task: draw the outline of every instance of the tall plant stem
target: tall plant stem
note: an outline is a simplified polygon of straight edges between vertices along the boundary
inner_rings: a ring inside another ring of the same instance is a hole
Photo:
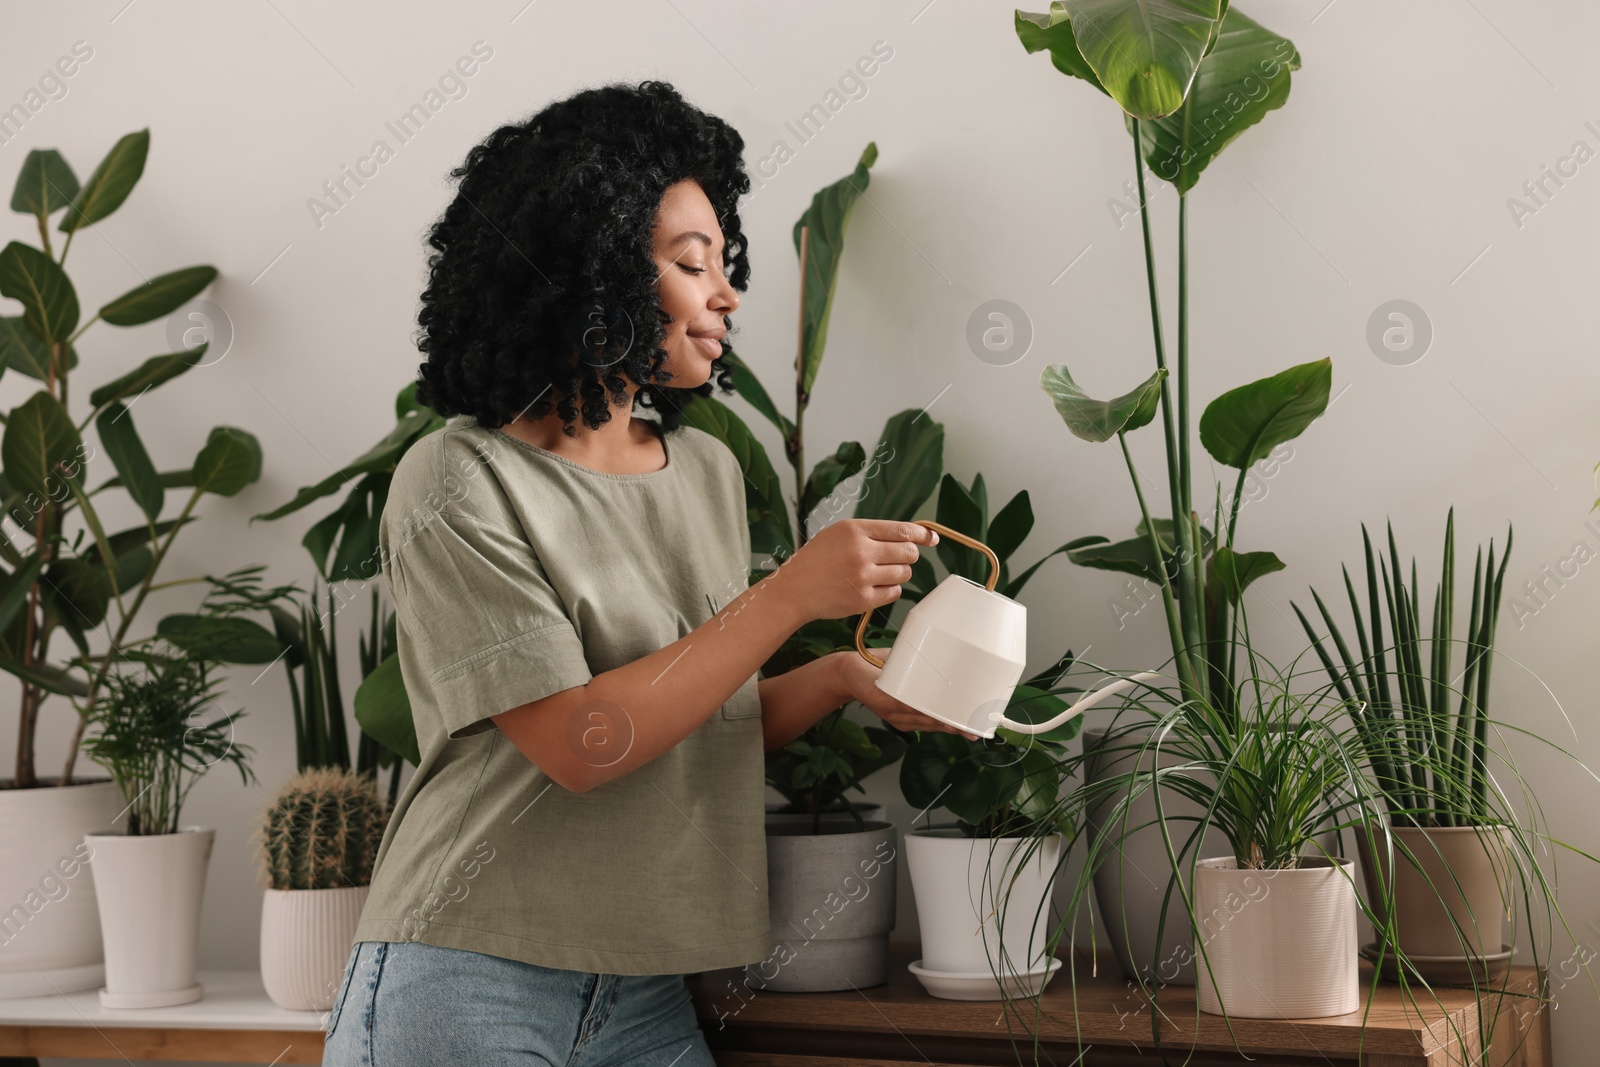
[[[1180,635],[1174,637],[1175,658],[1183,663],[1191,678],[1195,698],[1205,696],[1203,672],[1196,669],[1195,656],[1203,651],[1200,645],[1198,615],[1203,609],[1195,576],[1198,572],[1198,546],[1191,552],[1190,541],[1187,476],[1179,466],[1178,441],[1168,374],[1160,382],[1160,401],[1163,421],[1174,545],[1181,576],[1177,602]],[[1132,121],[1136,174],[1155,354],[1158,369],[1167,369],[1143,161],[1141,123],[1136,118]],[[1155,559],[1164,572],[1163,556],[1157,547]],[[1185,384],[1180,382],[1180,396],[1186,392]]]
[[[1161,562],[1160,546],[1124,434],[1118,433],[1117,438],[1122,451],[1145,525],[1147,537],[1160,574],[1164,611],[1175,653],[1175,662],[1181,688],[1186,699],[1197,699],[1200,692],[1195,680],[1193,665],[1181,650],[1180,620],[1169,576]]]
[[[806,515],[801,511],[805,488],[803,437],[803,417],[809,398],[805,388],[805,309],[809,226],[801,226],[799,256],[800,292],[799,297],[799,320],[795,371],[796,407],[793,433],[786,446],[793,467],[795,488],[795,507],[797,518],[796,551],[807,542]]]

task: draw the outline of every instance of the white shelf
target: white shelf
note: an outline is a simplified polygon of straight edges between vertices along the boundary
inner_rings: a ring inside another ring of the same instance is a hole
[[[98,989],[35,997],[0,999],[0,1026],[52,1026],[168,1028],[230,1030],[323,1031],[325,1012],[284,1010],[267,997],[258,971],[200,970],[197,977],[204,994],[199,1001],[177,1006],[145,1009],[107,1009],[100,1005]]]

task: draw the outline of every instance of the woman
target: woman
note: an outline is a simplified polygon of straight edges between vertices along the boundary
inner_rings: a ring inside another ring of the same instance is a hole
[[[382,565],[396,608],[401,668],[415,719],[421,759],[387,826],[348,966],[329,1018],[325,1065],[710,1065],[682,975],[758,962],[771,955],[765,875],[763,752],[787,744],[840,704],[856,699],[900,730],[951,730],[876,689],[877,669],[852,652],[825,656],[773,679],[757,669],[807,620],[848,617],[895,601],[931,531],[911,523],[846,519],[829,526],[752,587],[742,467],[723,443],[677,418],[686,399],[731,386],[723,339],[750,272],[736,202],[749,188],[739,134],[659,81],[589,89],[490,135],[456,171],[460,191],[431,232],[430,280],[422,296],[418,398],[450,420],[403,455],[381,518]],[[658,418],[632,417],[636,402]]]

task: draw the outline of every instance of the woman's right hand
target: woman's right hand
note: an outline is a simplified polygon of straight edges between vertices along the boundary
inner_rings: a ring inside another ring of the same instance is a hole
[[[912,565],[919,559],[919,546],[938,544],[937,532],[913,522],[864,519],[842,519],[825,527],[780,566],[778,573],[787,583],[787,591],[807,620],[841,618],[862,613],[898,600],[902,584],[912,577]]]

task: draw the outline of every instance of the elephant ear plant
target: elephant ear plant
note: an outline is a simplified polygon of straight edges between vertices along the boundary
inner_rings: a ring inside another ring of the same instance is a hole
[[[86,315],[64,266],[75,234],[120,208],[141,177],[149,146],[149,131],[141,130],[122,137],[83,184],[56,150],[30,150],[21,167],[11,202],[12,210],[34,217],[41,246],[13,240],[0,251],[0,294],[20,303],[22,314],[0,317],[0,369],[39,381],[41,388],[0,418],[0,505],[21,533],[0,541],[0,667],[22,681],[14,787],[43,785],[36,771],[34,744],[41,706],[49,695],[66,697],[79,717],[57,784],[71,785],[77,751],[118,660],[152,638],[133,639],[129,632],[149,592],[198,579],[156,583],[156,574],[204,495],[233,496],[260,478],[262,452],[254,436],[233,426],[215,426],[187,467],[159,471],[135,428],[133,405],[153,389],[200,365],[208,344],[150,358],[87,393],[87,412],[77,419],[69,412],[68,382],[80,362],[76,343],[95,322],[129,328],[161,319],[197,295],[218,275],[211,266],[191,266],[149,278]],[[112,488],[125,490],[141,520],[125,530],[107,531],[97,496]],[[116,474],[91,490],[86,484],[86,466],[95,453],[83,437],[91,422]],[[51,639],[63,631],[78,653],[65,661],[52,660]],[[169,490],[183,490],[176,517],[162,519]],[[89,636],[102,629],[111,651],[91,654]],[[48,223],[60,211],[59,231],[67,236],[56,253]]]

